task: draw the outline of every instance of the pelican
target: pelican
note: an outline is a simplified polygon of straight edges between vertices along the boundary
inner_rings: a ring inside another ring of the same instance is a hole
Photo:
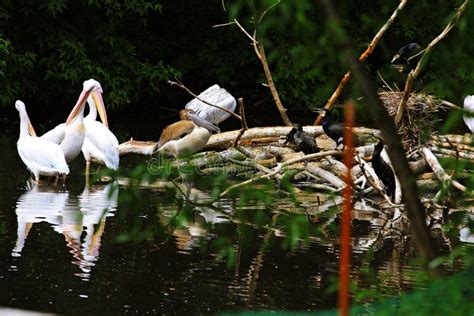
[[[465,123],[468,127],[470,129],[471,133],[474,133],[474,95],[470,95],[465,97],[464,102],[464,110],[469,113],[464,114],[463,118]]]
[[[84,121],[84,109],[86,101],[93,90],[96,94],[101,85],[93,80],[89,80],[84,86],[81,94],[65,123],[60,124],[50,131],[41,136],[41,138],[60,145],[61,149],[63,150],[66,162],[69,162],[76,158],[80,153],[82,148],[86,133]],[[94,103],[94,107],[98,109],[101,118],[105,116],[105,109],[100,97],[99,99],[94,93],[93,97]]]
[[[164,128],[160,136],[158,144],[158,151],[172,154],[175,157],[190,155],[201,150],[207,143],[212,131],[220,132],[219,128],[198,116],[192,109],[185,109],[180,111],[180,116],[181,120]]]
[[[20,115],[20,136],[17,145],[19,155],[22,161],[33,174],[38,185],[39,181],[40,175],[53,176],[69,174],[69,169],[65,159],[64,154],[60,146],[45,139],[32,136],[29,134],[34,132],[27,114],[25,104],[19,100],[14,104]]]
[[[114,134],[109,130],[107,117],[105,107],[103,107],[103,115],[99,112],[102,122],[96,121],[98,107],[94,106],[94,103],[99,103],[103,105],[102,95],[102,89],[99,82],[91,79],[84,82],[84,88],[92,82],[94,82],[96,86],[87,100],[89,108],[89,113],[84,119],[84,123],[86,128],[86,132],[82,150],[86,163],[86,176],[89,176],[90,162],[93,161],[107,166],[106,167],[114,170],[118,169],[119,163],[119,156],[118,141]]]
[[[215,107],[210,106],[195,98],[186,104],[185,109],[191,109],[197,115],[202,119],[212,124],[217,125],[229,117],[230,115],[229,113]],[[198,97],[203,100],[215,105],[219,106],[232,112],[236,109],[236,99],[228,92],[223,88],[219,87],[219,85],[215,84],[199,94]]]

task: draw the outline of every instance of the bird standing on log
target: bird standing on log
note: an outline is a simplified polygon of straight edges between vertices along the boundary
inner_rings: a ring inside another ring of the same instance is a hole
[[[219,128],[196,115],[192,109],[185,109],[180,111],[180,116],[181,120],[164,128],[160,136],[158,147],[158,151],[172,154],[175,157],[180,157],[193,154],[203,149],[207,143],[212,131],[220,132]]]
[[[381,141],[375,145],[374,153],[371,160],[373,168],[379,179],[381,180],[385,187],[385,191],[392,201],[395,197],[395,190],[396,186],[395,177],[392,169],[388,163],[382,158],[381,153],[384,148],[384,143]]]
[[[294,124],[294,126],[287,136],[284,144],[288,144],[288,143],[296,145],[296,151],[302,151],[305,155],[319,152],[319,148],[317,146],[315,139],[309,134],[305,132],[300,124]]]
[[[327,136],[328,136],[336,142],[336,149],[341,143],[342,145],[343,141],[344,125],[341,123],[334,123],[332,120],[332,116],[331,111],[326,110],[324,116],[322,120],[322,124],[323,130]]]

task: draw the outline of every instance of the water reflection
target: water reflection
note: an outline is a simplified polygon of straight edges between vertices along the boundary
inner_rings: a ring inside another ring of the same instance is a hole
[[[12,252],[12,257],[20,257],[32,227],[36,223],[45,222],[51,225],[54,231],[63,235],[74,259],[72,263],[79,266],[81,272],[74,274],[85,280],[89,279],[91,270],[98,258],[101,238],[104,233],[106,218],[113,215],[117,208],[118,194],[118,186],[114,183],[101,186],[86,187],[80,195],[75,195],[63,189],[55,187],[37,186],[30,182],[26,186],[30,189],[20,196],[16,204],[17,228],[17,240]],[[39,235],[34,238],[41,238]]]
[[[174,220],[179,216],[180,210],[176,209],[175,205],[164,205],[162,209],[164,213],[161,213],[160,220],[163,225],[168,228],[169,232],[176,238],[176,247],[181,251],[188,251],[195,247],[200,247],[199,241],[203,238],[207,238],[213,227],[217,224],[225,223],[230,221],[230,217],[235,211],[235,205],[230,200],[224,199],[213,204],[213,207],[209,206],[193,206],[192,217],[187,220],[180,220],[178,225],[173,225]],[[207,193],[192,187],[187,187],[183,186],[182,188],[186,193],[189,200],[203,203],[211,200],[211,196]],[[182,194],[176,197],[184,204],[188,203]]]

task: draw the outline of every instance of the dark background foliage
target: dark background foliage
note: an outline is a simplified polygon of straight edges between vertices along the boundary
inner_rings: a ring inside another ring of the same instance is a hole
[[[150,1],[146,0],[83,0],[79,1],[63,0],[34,1],[30,0],[4,0],[0,4],[0,118],[12,118],[16,114],[13,105],[16,98],[25,101],[34,123],[44,129],[51,127],[67,115],[81,90],[83,81],[92,77],[100,81],[104,89],[104,98],[112,119],[112,128],[123,131],[122,136],[145,134],[156,139],[161,126],[176,119],[175,109],[181,108],[190,98],[186,93],[167,84],[167,80],[178,77],[196,93],[217,82],[238,97],[245,97],[250,125],[280,125],[281,121],[267,88],[261,85],[265,80],[261,66],[248,40],[236,26],[211,28],[216,25],[237,18],[249,31],[253,30],[252,18],[261,14],[274,0],[245,0],[225,1],[225,12],[221,1],[175,0]],[[277,87],[293,121],[311,123],[315,115],[312,109],[323,106],[347,68],[331,38],[327,33],[324,18],[316,0],[284,0],[265,16],[259,27],[258,36],[264,43]],[[474,44],[470,31],[474,26],[474,9],[469,5],[460,23],[434,50],[422,77],[424,90],[460,105],[465,94],[474,94],[473,54]],[[421,0],[409,2],[395,23],[384,36],[374,54],[366,61],[374,77],[382,87],[376,72],[380,72],[388,83],[402,87],[403,79],[388,63],[400,46],[417,40],[424,47],[442,30],[461,1]],[[358,52],[362,52],[399,3],[395,1],[338,1],[339,13]],[[351,84],[342,99],[349,94],[358,97],[357,91]],[[141,133],[138,126],[152,126],[149,132]],[[226,127],[238,126],[237,122],[228,122]],[[359,117],[360,123],[367,123],[363,115]]]

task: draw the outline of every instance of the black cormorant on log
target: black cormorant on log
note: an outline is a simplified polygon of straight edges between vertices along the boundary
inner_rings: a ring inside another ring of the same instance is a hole
[[[342,145],[343,141],[344,125],[341,123],[333,123],[332,118],[331,111],[326,111],[322,120],[322,126],[325,133],[328,136],[336,142],[336,149],[341,143]]]
[[[381,153],[384,148],[384,143],[381,141],[375,145],[374,153],[371,160],[373,168],[378,177],[383,183],[385,187],[386,194],[389,196],[392,201],[395,197],[395,189],[396,185],[395,178],[393,171],[389,164],[381,157]]]
[[[286,144],[290,143],[296,145],[296,151],[302,151],[305,155],[319,152],[319,148],[317,146],[315,139],[309,134],[305,132],[300,124],[294,124],[294,126],[287,136],[285,143]]]
[[[399,51],[394,56],[391,61],[391,64],[398,68],[401,73],[407,74],[416,67],[421,55],[414,57],[417,54],[423,49],[418,43],[410,43],[399,49]]]

